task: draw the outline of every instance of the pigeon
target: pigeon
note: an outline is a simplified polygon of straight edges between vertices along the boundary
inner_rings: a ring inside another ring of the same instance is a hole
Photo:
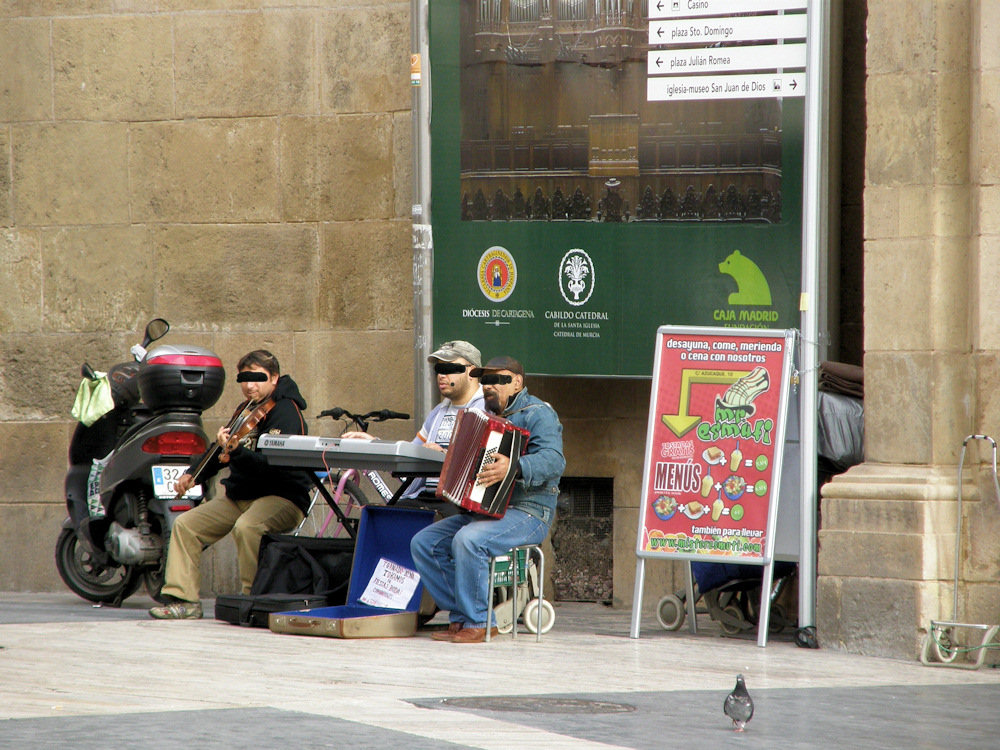
[[[724,702],[724,713],[733,720],[734,731],[741,732],[753,716],[754,704],[746,688],[743,675],[739,673],[734,689],[726,698]]]

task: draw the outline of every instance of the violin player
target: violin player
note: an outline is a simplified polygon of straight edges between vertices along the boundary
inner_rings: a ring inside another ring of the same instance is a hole
[[[199,619],[203,614],[200,597],[202,550],[231,532],[235,541],[242,592],[248,594],[257,570],[260,541],[264,534],[290,531],[301,521],[308,508],[311,483],[307,471],[270,466],[266,457],[255,449],[258,436],[266,433],[307,434],[307,426],[302,412],[307,406],[295,381],[281,373],[277,357],[263,349],[251,351],[239,360],[237,379],[245,399],[230,422],[218,431],[215,442],[200,459],[191,465],[196,468],[177,479],[176,487],[180,497],[197,483],[206,481],[226,467],[229,474],[221,480],[225,493],[184,512],[177,520],[170,537],[162,593],[164,604],[149,609],[154,619]]]

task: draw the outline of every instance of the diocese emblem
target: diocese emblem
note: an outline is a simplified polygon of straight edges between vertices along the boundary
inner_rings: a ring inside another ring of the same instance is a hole
[[[481,257],[478,266],[478,280],[480,289],[487,298],[495,302],[500,302],[507,299],[513,291],[516,284],[516,265],[512,256],[506,249],[500,246],[493,246],[486,250]]]

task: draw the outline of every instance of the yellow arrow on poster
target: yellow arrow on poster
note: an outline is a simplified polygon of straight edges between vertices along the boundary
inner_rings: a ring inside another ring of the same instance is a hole
[[[692,384],[723,384],[734,383],[747,373],[743,371],[694,370],[682,370],[678,410],[677,414],[661,414],[661,420],[678,438],[682,437],[699,423],[702,419],[702,415],[689,415],[690,393]]]

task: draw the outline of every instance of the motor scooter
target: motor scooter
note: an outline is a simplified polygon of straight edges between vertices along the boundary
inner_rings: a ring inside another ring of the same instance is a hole
[[[107,372],[114,408],[88,426],[78,423],[70,444],[65,496],[68,515],[55,547],[56,566],[63,581],[76,594],[90,601],[118,606],[144,584],[150,596],[160,602],[167,546],[176,517],[211,495],[212,485],[197,484],[186,494],[179,497],[173,485],[210,443],[202,425],[202,412],[216,403],[222,392],[226,375],[220,358],[203,347],[162,345],[148,351],[148,347],[167,333],[170,324],[158,317],[148,324],[141,344],[132,347],[133,361],[117,364]],[[80,371],[88,380],[103,377],[85,363]]]

